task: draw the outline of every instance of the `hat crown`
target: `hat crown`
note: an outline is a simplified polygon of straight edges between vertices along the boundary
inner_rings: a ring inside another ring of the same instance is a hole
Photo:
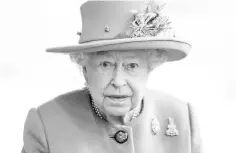
[[[82,32],[79,43],[83,43],[88,42],[100,40],[108,40],[120,38],[126,38],[144,36],[158,36],[164,29],[163,25],[159,22],[166,22],[165,25],[170,23],[167,18],[158,18],[160,12],[164,3],[163,1],[145,0],[132,0],[134,1],[126,0],[99,0],[93,1],[95,0],[90,0],[86,2],[81,6],[82,26]],[[147,20],[151,22],[155,20],[155,24],[151,25]],[[162,28],[154,27],[158,25],[158,26]],[[135,20],[139,20],[136,23]],[[173,33],[170,34],[173,36]]]
[[[83,52],[95,52],[99,51],[122,50],[140,50],[138,49],[164,50],[168,61],[174,61],[182,59],[186,57],[192,46],[186,41],[175,36],[175,33],[172,28],[169,19],[166,15],[166,10],[171,11],[171,10],[165,8],[165,0],[90,0],[81,5],[82,28],[82,32],[78,33],[80,36],[80,40],[78,45],[63,47],[56,47],[47,49],[48,52],[72,53]]]

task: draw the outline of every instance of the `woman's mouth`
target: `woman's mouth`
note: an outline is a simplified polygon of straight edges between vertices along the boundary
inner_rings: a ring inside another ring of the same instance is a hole
[[[111,96],[107,96],[108,99],[115,103],[121,103],[125,101],[129,98],[129,96],[121,95],[113,95]]]

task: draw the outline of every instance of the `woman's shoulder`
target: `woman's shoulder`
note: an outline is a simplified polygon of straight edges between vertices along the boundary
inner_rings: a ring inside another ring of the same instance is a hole
[[[187,113],[188,111],[188,107],[189,103],[188,102],[181,99],[166,92],[157,90],[149,89],[147,93],[147,95],[150,107],[154,107],[157,112],[162,112],[162,114],[168,114],[179,115],[185,113],[183,112]]]
[[[166,104],[170,104],[170,103],[174,105],[186,105],[187,103],[186,101],[178,97],[172,95],[166,92],[158,90],[152,89],[148,89],[147,91],[147,95],[148,99],[151,99],[158,102],[162,102]]]
[[[75,90],[64,93],[61,94],[46,102],[39,106],[40,108],[42,107],[46,107],[50,105],[54,105],[56,103],[65,103],[76,102],[83,101],[88,99],[88,91],[85,89],[81,89],[79,90]]]
[[[83,139],[88,132],[85,134],[86,130],[84,131],[85,128],[88,131],[92,130],[94,123],[92,114],[90,111],[90,106],[88,102],[88,93],[84,90],[76,90],[60,95],[45,103],[36,108],[32,108],[29,113],[25,125],[24,135],[26,143],[24,149],[32,151],[29,149],[36,149],[32,145],[32,141],[36,141],[35,145],[39,146],[42,144],[44,148],[40,149],[48,149],[48,144],[56,150],[62,148],[57,146],[62,146],[66,142],[70,143],[78,142]],[[77,136],[81,136],[83,133],[83,138]],[[40,145],[38,144],[40,141]]]
[[[80,90],[76,90],[65,93],[58,96],[48,101],[37,107],[37,108],[40,113],[48,116],[49,115],[58,115],[65,112],[80,111],[80,112],[87,111],[89,108],[90,110],[89,105],[88,101],[89,101],[88,91],[86,89],[82,89]]]

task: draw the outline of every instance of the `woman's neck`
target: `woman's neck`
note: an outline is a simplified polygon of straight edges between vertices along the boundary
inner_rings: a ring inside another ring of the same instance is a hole
[[[106,115],[106,118],[108,122],[114,125],[124,125],[125,124],[123,120],[123,117],[122,116],[118,116]]]

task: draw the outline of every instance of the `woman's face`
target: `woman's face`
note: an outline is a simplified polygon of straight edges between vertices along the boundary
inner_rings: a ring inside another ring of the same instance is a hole
[[[149,74],[147,58],[147,53],[144,51],[105,51],[103,52],[90,53],[89,56],[84,73],[91,94],[95,104],[105,113],[108,115],[117,116],[123,116],[129,111],[139,105],[144,95]]]

